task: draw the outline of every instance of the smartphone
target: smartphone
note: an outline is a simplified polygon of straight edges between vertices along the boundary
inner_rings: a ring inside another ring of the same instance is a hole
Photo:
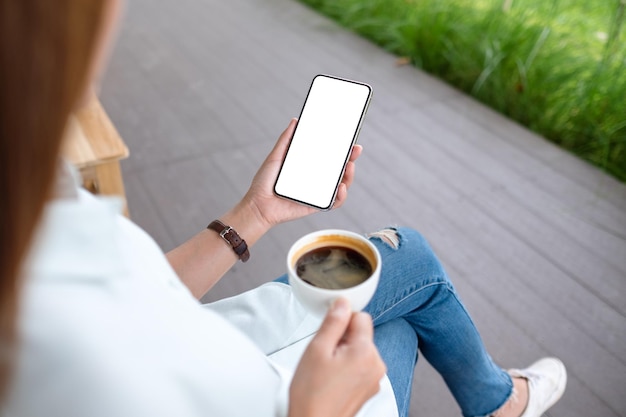
[[[295,130],[274,186],[274,191],[276,195],[322,210],[329,210],[333,205],[337,191],[371,99],[372,89],[368,84],[327,75],[317,75],[312,81]]]

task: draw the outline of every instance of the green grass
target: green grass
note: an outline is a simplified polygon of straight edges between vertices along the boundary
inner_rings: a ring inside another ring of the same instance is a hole
[[[467,92],[488,105],[626,182],[626,0],[300,0],[347,27],[379,44],[399,56],[406,57],[414,64]]]

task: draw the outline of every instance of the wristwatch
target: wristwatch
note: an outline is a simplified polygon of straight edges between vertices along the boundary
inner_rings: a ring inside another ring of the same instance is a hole
[[[220,236],[233,250],[242,262],[245,262],[249,259],[250,255],[247,244],[234,229],[218,220],[213,220],[206,228],[216,231]]]

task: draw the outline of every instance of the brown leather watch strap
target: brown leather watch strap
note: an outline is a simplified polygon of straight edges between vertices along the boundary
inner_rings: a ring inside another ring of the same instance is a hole
[[[233,250],[241,260],[242,262],[246,262],[249,259],[250,255],[247,244],[232,227],[226,225],[219,220],[215,220],[209,224],[207,228],[215,231],[231,246]]]

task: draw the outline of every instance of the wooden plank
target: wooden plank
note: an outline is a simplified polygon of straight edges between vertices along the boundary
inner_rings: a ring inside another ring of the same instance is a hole
[[[65,145],[64,150],[65,155],[74,166],[81,168],[122,159],[128,157],[128,149],[97,98],[93,97],[86,105],[70,117],[68,129],[68,140]]]
[[[424,132],[422,138],[437,137],[446,139],[432,142],[438,146],[428,149],[429,155],[438,152],[437,148],[446,153],[455,156],[454,163],[441,172],[442,176],[456,168],[457,178],[449,178],[448,187],[457,187],[459,175],[463,177],[464,194],[484,209],[495,201],[502,195],[506,207],[495,207],[490,213],[510,227],[527,228],[528,223],[535,223],[534,234],[527,233],[528,244],[547,254],[550,259],[573,276],[584,286],[588,281],[587,276],[594,276],[593,286],[589,288],[624,314],[626,314],[626,304],[620,294],[624,286],[625,257],[617,255],[615,259],[610,262],[588,242],[586,235],[579,235],[575,240],[571,239],[567,245],[560,244],[567,235],[572,233],[580,223],[574,218],[561,230],[554,225],[562,222],[561,210],[567,211],[568,206],[546,194],[512,170],[506,160],[500,161],[487,153],[475,152],[468,140],[480,134],[467,134],[461,137],[441,126],[428,126],[428,133]],[[399,119],[406,124],[405,132],[421,131],[423,123],[412,124],[409,120]],[[414,147],[406,146],[404,151],[418,157]],[[437,170],[441,165],[433,165],[432,169]],[[572,251],[577,251],[578,255],[572,257]],[[520,223],[520,218],[526,222],[526,226]],[[552,210],[552,215],[548,215],[547,210]],[[423,162],[428,165],[429,160]]]
[[[545,162],[564,176],[573,180],[577,183],[588,188],[594,194],[599,195],[602,200],[606,200],[626,211],[626,189],[623,184],[594,167],[568,152],[563,152],[561,148],[551,144],[536,145],[544,140],[517,123],[512,123],[491,109],[467,97],[448,103],[456,109],[459,117],[467,117],[478,123],[484,128],[509,141],[538,160]],[[553,190],[558,192],[558,187]]]
[[[523,148],[514,135],[501,133],[495,134],[473,121],[471,109],[459,114],[458,107],[444,102],[424,109],[424,113],[440,121],[446,121],[446,126],[463,135],[467,142],[482,148],[484,152],[509,165],[510,169],[532,182],[535,187],[546,190],[550,194],[558,196],[561,201],[569,203],[575,214],[601,226],[623,238],[626,234],[626,186],[616,183],[607,190],[588,184],[583,184],[556,170],[552,161],[545,161],[535,157],[535,153],[544,155],[551,153],[556,149],[554,145],[539,137],[532,137],[527,131],[524,137],[528,143],[532,143],[533,155],[527,152],[528,144]],[[466,126],[472,124],[474,134],[469,136],[464,135]],[[609,194],[622,195],[621,199],[616,197],[607,199],[601,197],[605,192]],[[552,180],[546,183],[542,179],[549,175]],[[568,163],[562,158],[560,167]],[[576,161],[575,166],[581,166],[580,161]],[[511,121],[509,126],[516,126]]]

